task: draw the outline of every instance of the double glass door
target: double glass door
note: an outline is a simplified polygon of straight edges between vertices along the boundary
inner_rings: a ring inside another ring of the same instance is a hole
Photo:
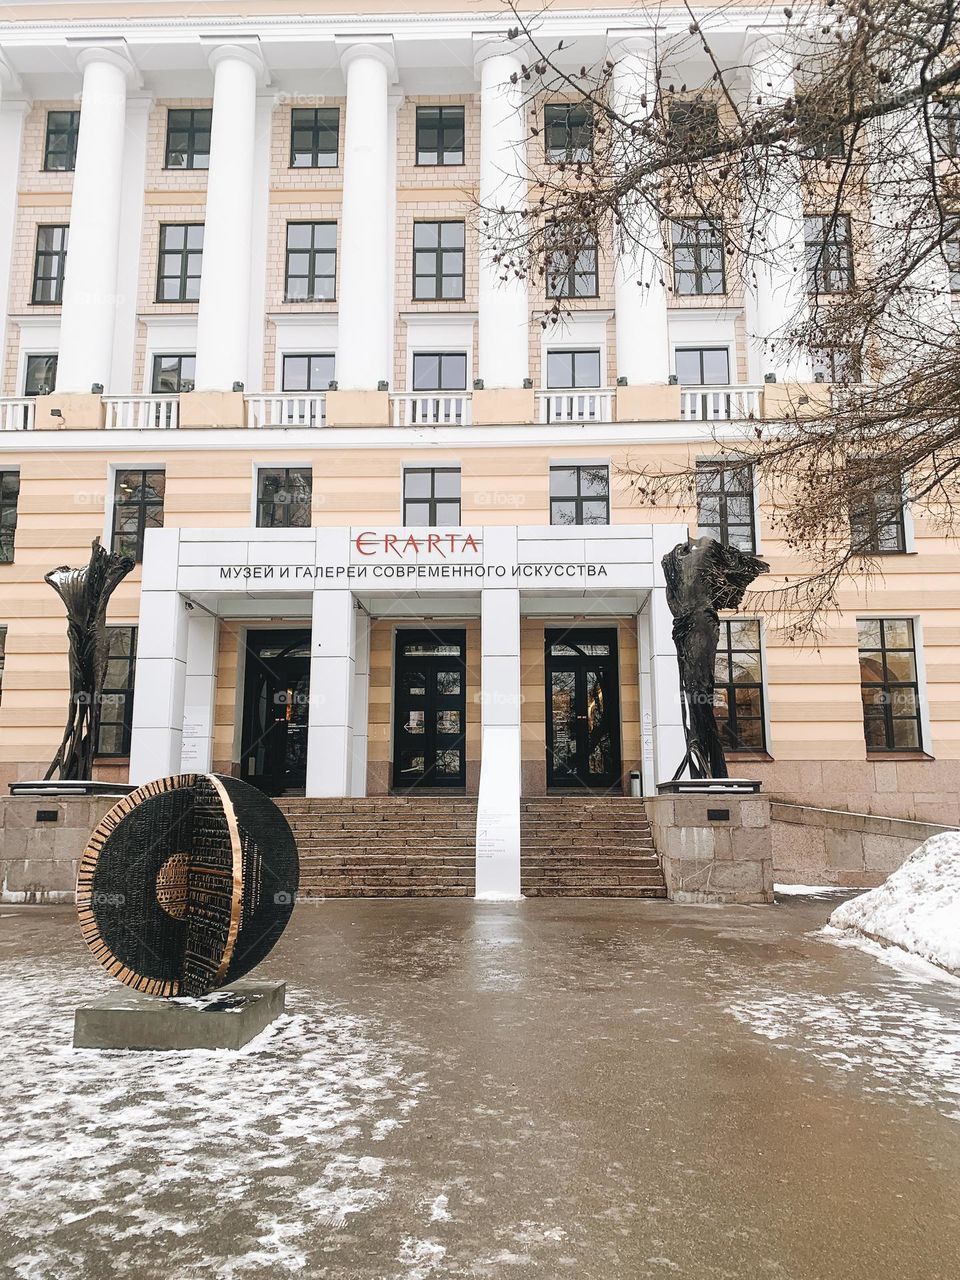
[[[616,629],[575,629],[563,631],[547,629],[545,636],[547,737],[547,780],[549,786],[604,788],[619,786],[622,780],[619,711],[619,685]]]
[[[305,791],[306,781],[307,735],[309,700],[310,630],[305,630],[249,631],[247,640],[241,756],[241,777],[271,795]]]
[[[465,785],[465,723],[466,701],[465,634],[463,630],[413,630],[399,629],[396,636],[393,774],[393,787],[403,789],[417,787],[461,787]]]

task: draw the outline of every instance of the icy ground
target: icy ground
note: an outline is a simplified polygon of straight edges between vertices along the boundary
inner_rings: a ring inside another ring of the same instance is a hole
[[[960,833],[948,832],[928,838],[881,886],[841,904],[832,914],[829,924],[833,929],[897,947],[960,977]]]

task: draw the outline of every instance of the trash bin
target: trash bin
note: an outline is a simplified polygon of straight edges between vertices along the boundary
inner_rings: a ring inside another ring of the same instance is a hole
[[[640,771],[631,771],[630,776],[630,796],[634,798],[638,798],[642,797],[642,776]]]

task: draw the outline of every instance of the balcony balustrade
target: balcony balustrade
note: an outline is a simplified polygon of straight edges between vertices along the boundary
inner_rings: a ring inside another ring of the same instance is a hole
[[[107,430],[138,429],[176,429],[179,424],[179,400],[177,396],[104,396],[105,426]]]
[[[536,394],[539,423],[574,422],[610,422],[614,420],[615,389],[606,389],[541,391]]]
[[[471,425],[471,398],[469,392],[438,392],[391,394],[391,421],[393,426],[404,426]]]
[[[737,385],[715,386],[681,387],[680,421],[735,421],[759,418],[761,388],[757,386]]]
[[[35,423],[35,400],[31,397],[2,397],[0,401],[0,431],[33,430]]]
[[[292,427],[320,428],[326,426],[326,394],[282,392],[278,393],[245,396],[246,416],[246,427],[251,428]]]

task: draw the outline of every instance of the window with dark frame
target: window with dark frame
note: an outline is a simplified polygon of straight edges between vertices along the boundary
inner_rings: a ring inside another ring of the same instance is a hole
[[[312,469],[308,467],[284,468],[274,468],[260,467],[257,473],[257,528],[310,528],[312,521]]]
[[[960,233],[956,233],[944,240],[942,247],[943,255],[949,272],[950,288],[953,293],[960,292]]]
[[[465,132],[465,108],[461,105],[417,106],[416,111],[416,164],[422,166],[458,166],[464,164]]]
[[[23,396],[30,397],[49,394],[55,390],[58,358],[56,352],[46,354],[30,354],[26,358]]]
[[[291,112],[290,133],[290,168],[337,168],[339,160],[339,121],[340,113],[338,107],[316,107],[312,108],[293,108]]]
[[[32,301],[33,305],[59,305],[62,301],[63,285],[69,233],[69,224],[46,224],[37,226],[37,233],[33,280]]]
[[[762,752],[766,750],[763,680],[760,623],[756,618],[721,619],[715,671],[714,711],[724,748],[731,750],[748,750]]]
[[[589,228],[558,227],[550,234],[546,276],[546,293],[549,298],[597,297],[598,293],[598,255],[596,237]]]
[[[711,536],[723,544],[752,552],[756,550],[756,537],[754,507],[754,477],[752,464],[705,460],[696,463],[696,483],[698,536]]]
[[[725,385],[730,384],[729,351],[727,347],[715,348],[678,348],[675,352],[675,370],[678,382],[682,386]]]
[[[196,356],[192,352],[182,354],[157,354],[153,355],[151,390],[153,395],[170,396],[193,392],[195,385]]]
[[[5,654],[8,626],[4,624],[0,626],[0,701],[2,701],[3,679],[5,664]]]
[[[212,108],[168,108],[164,168],[169,169],[192,170],[205,170],[209,168]]]
[[[726,293],[723,234],[721,226],[710,219],[695,218],[675,221],[672,225],[674,290],[678,296],[716,296]]]
[[[811,364],[814,381],[820,383],[856,384],[860,381],[861,373],[858,353],[851,347],[842,346],[818,348],[811,351]]]
[[[467,356],[465,352],[417,352],[413,354],[412,367],[412,391],[466,391]]]
[[[672,101],[669,106],[669,124],[674,142],[681,151],[690,153],[714,146],[719,142],[719,119],[717,103],[698,99]]]
[[[414,251],[414,300],[460,300],[464,298],[465,280],[465,225],[463,221],[424,221],[414,223],[413,243]]]
[[[107,662],[105,680],[101,696],[100,718],[96,750],[97,758],[129,757],[130,750],[138,627],[131,625],[110,625],[106,627],[107,647]]]
[[[80,114],[80,110],[51,110],[47,111],[43,167],[45,172],[70,172],[75,170]]]
[[[202,223],[190,224],[161,224],[160,231],[156,302],[195,302],[199,300],[204,228]]]
[[[552,163],[587,163],[593,158],[593,120],[589,108],[583,104],[569,103],[545,104],[544,111],[544,124],[546,159]]]
[[[914,622],[909,618],[861,618],[857,620],[859,657],[865,740],[868,751],[922,751],[922,729]]]
[[[0,472],[0,563],[12,563],[14,559],[14,552],[18,513],[18,501],[20,489],[20,470],[5,469]]]
[[[960,97],[946,97],[939,100],[934,106],[934,133],[941,155],[945,158],[955,159],[960,157]]]
[[[815,160],[838,158],[846,154],[846,133],[843,126],[836,124],[825,114],[826,104],[819,101],[815,103],[798,94],[797,107],[798,141],[802,154]]]
[[[410,467],[403,471],[403,525],[409,527],[435,527],[459,525],[461,517],[461,473],[458,467],[438,467],[430,468]]]
[[[335,356],[331,353],[299,353],[283,355],[281,380],[283,391],[321,393],[327,391],[335,376]]]
[[[150,528],[163,528],[164,518],[165,473],[162,469],[123,469],[116,472],[115,479],[111,548],[115,553],[132,556],[137,563],[142,561],[145,532]]]
[[[875,554],[902,553],[906,551],[903,487],[901,483],[878,482],[851,499],[849,515],[851,534],[851,548],[855,551],[867,555]]]
[[[806,215],[804,219],[805,249],[807,269],[808,291],[814,294],[835,294],[849,291],[853,283],[853,262],[849,216]]]
[[[547,389],[561,389],[598,388],[601,384],[601,354],[599,349],[586,349],[582,350],[547,350]]]
[[[610,521],[609,468],[605,465],[586,465],[550,466],[550,501],[551,525],[607,525]]]
[[[337,222],[287,222],[285,270],[285,302],[332,301],[336,298],[337,240]]]

